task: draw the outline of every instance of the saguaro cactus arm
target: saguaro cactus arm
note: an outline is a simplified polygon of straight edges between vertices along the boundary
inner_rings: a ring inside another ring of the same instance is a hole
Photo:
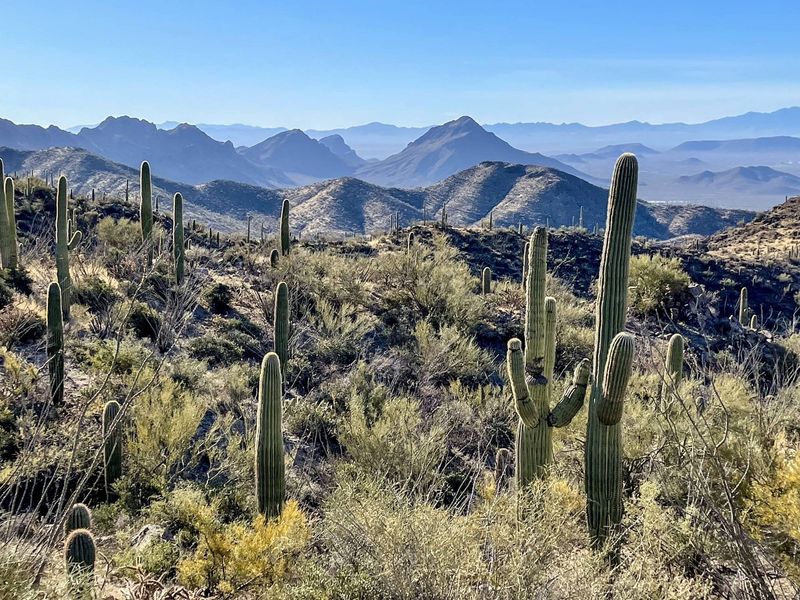
[[[634,338],[629,334],[620,332],[614,339],[609,350],[609,355],[604,375],[602,395],[597,401],[597,415],[600,422],[605,425],[614,425],[620,422],[623,410],[625,394],[631,373],[634,349]]]
[[[527,427],[534,427],[538,425],[540,417],[537,405],[533,401],[529,392],[528,384],[526,380],[524,360],[521,341],[515,337],[507,343],[507,368],[516,410],[520,418]]]
[[[548,424],[554,427],[562,427],[568,425],[584,404],[590,373],[590,361],[584,358],[575,369],[572,385],[567,388],[558,403],[552,410],[548,416]]]

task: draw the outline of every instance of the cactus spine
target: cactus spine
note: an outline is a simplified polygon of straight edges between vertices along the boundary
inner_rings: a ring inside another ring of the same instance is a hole
[[[106,488],[107,494],[113,484],[122,474],[122,448],[123,438],[121,425],[118,418],[121,408],[118,402],[112,400],[107,402],[104,406],[102,418],[102,429],[104,444],[104,471]]]
[[[261,367],[258,396],[256,435],[255,474],[258,512],[268,518],[274,518],[280,515],[283,505],[285,493],[285,471],[282,426],[282,392],[281,361],[277,354],[270,352],[264,357]]]
[[[739,323],[743,326],[747,326],[748,322],[749,307],[748,306],[748,290],[746,287],[742,287],[740,291],[739,308]]]
[[[482,271],[481,284],[482,282],[482,294],[487,295],[491,293],[491,277],[492,275],[490,267],[485,267]]]
[[[286,283],[282,281],[278,284],[275,295],[274,314],[273,326],[274,328],[274,351],[280,359],[280,364],[284,374],[286,371],[288,358],[289,326],[289,310],[288,287]]]
[[[69,262],[69,252],[75,249],[81,240],[81,231],[76,231],[68,238],[68,197],[66,176],[59,177],[56,201],[56,257],[57,279],[62,293],[62,313],[65,320],[69,320],[71,301],[71,280]]]
[[[51,282],[48,287],[47,306],[47,355],[48,363],[50,400],[53,405],[62,405],[64,395],[64,357],[62,295],[58,282]]]
[[[65,560],[68,572],[70,576],[93,573],[96,555],[96,548],[94,539],[91,533],[85,529],[77,529],[70,533],[65,542]]]
[[[184,246],[183,205],[183,199],[181,193],[175,193],[173,203],[173,249],[175,280],[178,285],[183,284],[185,263]]]
[[[601,547],[611,529],[620,523],[623,511],[622,496],[622,446],[620,426],[624,395],[631,368],[633,349],[633,338],[622,332],[626,316],[631,240],[637,200],[638,164],[635,155],[625,153],[616,162],[609,192],[607,219],[600,268],[596,309],[593,373],[585,449],[585,484],[587,496],[587,518],[590,535],[594,547]]]
[[[142,239],[142,243],[146,250],[147,254],[147,265],[149,269],[152,265],[153,256],[152,239],[153,220],[152,201],[152,183],[150,167],[148,161],[142,161],[140,169],[140,218]]]
[[[280,219],[280,245],[279,245],[281,254],[286,257],[290,252],[290,243],[289,210],[290,208],[288,200],[284,200],[282,204]]]
[[[65,535],[69,535],[72,531],[80,529],[91,530],[91,512],[85,504],[81,503],[77,503],[73,505],[68,514],[64,526],[64,531]]]
[[[682,378],[684,357],[684,338],[679,334],[674,334],[669,340],[665,362],[663,391],[662,392],[662,398],[666,400],[669,396],[671,392],[676,392]]]

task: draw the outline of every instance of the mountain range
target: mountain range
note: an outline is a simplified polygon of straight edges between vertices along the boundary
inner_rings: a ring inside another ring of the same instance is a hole
[[[490,214],[496,227],[530,226],[547,223],[554,227],[578,224],[582,212],[584,225],[590,229],[605,222],[608,191],[574,176],[552,168],[499,162],[482,162],[432,185],[412,190],[379,186],[353,177],[343,177],[285,189],[269,189],[239,182],[217,180],[193,186],[162,178],[154,171],[154,193],[164,205],[174,192],[181,192],[186,200],[185,215],[211,222],[215,229],[240,229],[249,214],[273,232],[284,198],[292,204],[292,229],[305,235],[320,234],[368,233],[388,228],[391,216],[399,212],[401,224],[437,219],[446,204],[451,225],[474,226],[486,222]],[[131,182],[130,190],[134,200],[138,191],[138,170],[75,148],[53,148],[36,152],[0,148],[7,172],[45,171],[67,175],[74,193],[88,195],[92,190],[124,198],[126,182]],[[635,224],[636,234],[662,239],[684,234],[714,232],[754,216],[751,212],[711,209],[687,205],[664,207],[641,201]]]

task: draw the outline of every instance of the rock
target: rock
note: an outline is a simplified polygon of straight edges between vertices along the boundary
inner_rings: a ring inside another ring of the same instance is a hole
[[[173,537],[167,533],[164,527],[154,524],[147,524],[140,529],[131,539],[131,546],[138,551],[144,550],[146,548],[154,541],[159,540],[169,540]]]

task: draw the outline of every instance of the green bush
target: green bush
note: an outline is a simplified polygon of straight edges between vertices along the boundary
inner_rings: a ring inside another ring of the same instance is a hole
[[[669,317],[669,310],[673,308],[679,308],[684,305],[687,299],[688,288],[691,282],[689,277],[684,271],[678,258],[667,258],[659,254],[651,255],[639,255],[631,258],[629,279],[630,283],[630,307],[637,313],[642,316],[660,315]]]
[[[75,303],[86,305],[91,310],[96,313],[101,313],[107,311],[118,300],[119,296],[114,288],[108,283],[96,275],[92,275],[73,284],[73,299]]]
[[[231,308],[232,292],[231,288],[227,285],[223,283],[214,283],[203,292],[203,299],[212,313],[221,314],[229,312]]]
[[[240,345],[226,338],[215,335],[207,335],[205,336],[193,339],[187,344],[187,350],[190,356],[195,359],[207,361],[210,367],[229,366],[243,359],[244,355],[244,351]]]
[[[139,338],[148,338],[155,343],[161,324],[160,318],[155,310],[143,302],[134,301],[129,313],[127,323],[135,335]]]

